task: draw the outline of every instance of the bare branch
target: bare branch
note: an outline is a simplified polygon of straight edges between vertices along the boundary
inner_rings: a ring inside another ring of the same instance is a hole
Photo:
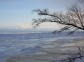
[[[34,23],[35,27],[44,22],[53,22],[66,26],[70,26],[67,28],[68,27],[63,27],[61,30],[61,32],[65,30],[69,30],[69,28],[73,27],[74,29],[74,31],[69,32],[72,33],[73,33],[79,29],[82,30],[84,30],[84,7],[81,7],[81,5],[74,3],[75,4],[71,5],[72,6],[68,8],[70,9],[66,10],[68,11],[64,13],[62,12],[54,12],[52,13],[47,9],[40,10],[42,9],[32,10],[36,12],[37,12],[38,15],[45,16],[45,18],[39,18],[38,20],[34,20],[33,25]],[[46,18],[47,17],[49,18]],[[55,31],[54,32],[55,34]]]

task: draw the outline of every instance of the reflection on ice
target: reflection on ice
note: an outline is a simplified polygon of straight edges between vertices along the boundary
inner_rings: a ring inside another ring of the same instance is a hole
[[[53,36],[52,34],[51,37],[49,36],[50,37],[46,36],[40,36],[40,39],[39,36],[36,35],[31,34],[35,37],[33,37],[29,34],[29,35],[24,34],[26,35],[18,35],[10,34],[12,35],[3,34],[5,35],[0,35],[0,62],[5,62],[3,61],[10,57],[23,55],[23,56],[27,55],[31,55],[35,54],[36,55],[40,55],[40,54],[45,56],[46,58],[46,56],[49,57],[46,55],[53,56],[54,59],[55,56],[58,57],[55,55],[53,54],[56,54],[58,52],[66,52],[64,51],[69,52],[67,51],[71,52],[69,50],[73,48],[68,49],[70,48],[67,47],[75,46],[75,43],[80,42],[79,41],[79,40],[76,42],[75,41],[73,37],[57,37],[59,38],[55,37],[56,35]],[[81,43],[77,43],[81,45],[82,44],[83,45],[82,41]],[[82,38],[80,37],[77,38],[80,39]],[[35,36],[36,36],[38,37],[36,38]],[[49,35],[48,33],[47,35]],[[30,37],[27,37],[28,36]],[[66,47],[68,48],[65,48]]]

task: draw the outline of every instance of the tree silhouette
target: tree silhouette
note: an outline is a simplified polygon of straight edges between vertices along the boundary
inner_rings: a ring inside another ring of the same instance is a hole
[[[38,15],[43,16],[44,16],[44,17],[36,19],[34,19],[33,23],[34,27],[35,27],[42,23],[47,22],[52,22],[60,24],[64,26],[65,27],[63,27],[58,31],[61,32],[67,30],[71,30],[69,33],[69,34],[74,32],[78,30],[84,30],[84,1],[82,0],[76,0],[78,1],[74,2],[74,4],[72,4],[69,8],[68,7],[66,12],[51,12],[47,9],[42,9],[44,10],[40,9],[34,10],[33,11],[37,12]],[[57,31],[56,29],[53,33],[57,32]]]
[[[69,34],[73,33],[78,30],[83,30],[84,32],[84,0],[77,0],[73,3],[75,4],[72,4],[68,9],[67,7],[67,11],[63,12],[51,12],[47,9],[42,9],[32,10],[35,12],[40,16],[44,16],[42,18],[34,19],[33,18],[33,23],[32,23],[34,26],[35,27],[39,26],[41,23],[49,22],[53,23],[52,22],[60,24],[64,26],[65,27],[60,28],[60,30],[58,31],[57,30],[53,31],[53,33],[58,32],[63,32],[61,31],[69,30],[70,31]],[[80,47],[78,47],[78,53],[71,55],[70,56],[70,57],[65,58],[67,59],[59,60],[55,60],[50,62],[74,62],[77,60],[75,59],[80,59],[81,61],[82,62],[82,59],[84,59],[84,51],[82,52],[81,53],[82,49],[81,51]]]

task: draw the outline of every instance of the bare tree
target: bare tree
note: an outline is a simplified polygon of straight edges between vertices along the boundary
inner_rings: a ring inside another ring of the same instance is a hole
[[[42,23],[49,22],[53,23],[52,22],[60,24],[64,26],[65,27],[62,27],[59,31],[60,32],[67,30],[73,30],[69,32],[69,34],[74,32],[78,30],[83,30],[84,32],[84,0],[78,0],[68,8],[67,7],[67,11],[65,12],[51,12],[47,9],[43,9],[43,10],[41,9],[33,10],[38,13],[37,14],[40,16],[44,16],[44,17],[36,19],[34,19],[33,23],[34,27],[36,27],[40,25]],[[56,61],[61,62],[75,62],[76,59],[81,59],[82,62],[82,57],[84,57],[84,52],[83,54],[84,50],[83,52],[80,51],[83,51],[79,48],[81,47],[78,47],[78,53],[76,54],[71,55],[73,56],[67,57],[68,58],[61,60],[56,60],[51,62],[58,62]],[[55,30],[54,33],[57,32],[57,30]]]
[[[44,10],[38,9],[33,11],[37,12],[38,15],[43,16],[44,16],[44,18],[42,17],[43,18],[34,19],[33,23],[34,27],[35,27],[42,23],[47,22],[54,22],[65,26],[63,27],[58,31],[61,32],[65,30],[71,30],[72,28],[72,30],[69,34],[74,32],[78,30],[84,30],[84,5],[83,0],[78,0],[77,2],[73,4],[68,8],[66,12],[62,13],[64,12],[52,12],[52,13],[47,9],[42,9]],[[55,33],[57,30],[54,31],[54,32]]]

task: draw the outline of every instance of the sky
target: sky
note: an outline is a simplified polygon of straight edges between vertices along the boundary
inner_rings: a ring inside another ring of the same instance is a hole
[[[72,0],[0,0],[0,29],[31,29],[32,27],[31,22],[32,24],[32,19],[35,19],[33,18],[37,19],[38,17],[39,16],[35,14],[37,13],[33,13],[32,10],[37,9],[42,9],[47,8],[51,10],[61,11],[65,11],[66,10],[66,6],[67,7],[74,1]],[[57,24],[47,23],[40,26],[42,28],[46,28],[45,26],[47,26],[47,28],[59,28],[60,26]]]

